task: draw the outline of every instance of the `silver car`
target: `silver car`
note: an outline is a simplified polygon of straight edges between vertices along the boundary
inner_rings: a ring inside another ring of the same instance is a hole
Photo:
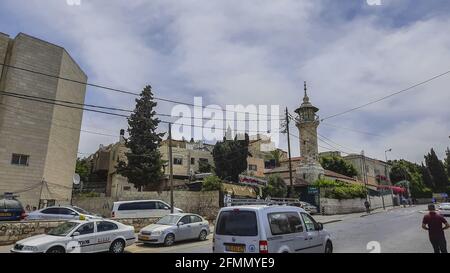
[[[444,216],[450,216],[450,203],[441,203],[439,206],[439,213]]]
[[[205,240],[210,233],[209,222],[199,215],[186,213],[173,213],[175,214],[170,214],[163,217],[157,222],[141,229],[138,235],[138,241],[139,241],[145,244],[163,244],[166,246],[170,246],[175,242],[192,239]]]
[[[28,213],[24,220],[76,220],[81,218],[90,219],[101,219],[101,216],[95,215],[80,208],[75,206],[52,206]]]

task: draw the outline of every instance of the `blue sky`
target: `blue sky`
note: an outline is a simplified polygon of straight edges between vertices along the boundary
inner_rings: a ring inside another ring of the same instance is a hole
[[[450,20],[450,2],[443,0],[381,0],[381,6],[369,6],[365,0],[282,0],[276,1],[196,0],[177,1],[173,0],[95,1],[82,0],[80,6],[68,6],[65,0],[3,0],[0,4],[0,31],[13,37],[20,31],[65,47],[89,76],[89,81],[137,92],[146,84],[152,84],[156,96],[193,103],[193,96],[202,96],[206,104],[276,104],[294,110],[301,100],[304,79],[308,82],[312,102],[320,108],[319,116],[325,117],[402,89],[450,69],[450,36],[448,32]],[[367,155],[383,159],[386,148],[393,148],[390,157],[403,158],[418,162],[423,161],[423,155],[433,146],[442,158],[446,146],[450,146],[449,75],[403,94],[351,113],[330,119],[319,127],[319,133],[352,151],[365,150]],[[126,127],[126,120],[85,112],[82,128],[113,134]],[[88,88],[86,102],[120,107],[133,108],[133,97]],[[79,150],[83,152],[92,152],[101,144],[112,143],[116,138],[82,133]],[[158,112],[170,113],[173,105],[160,102]],[[380,137],[337,128],[332,126],[349,128],[381,135]],[[298,143],[293,139],[294,154],[298,154]],[[282,149],[286,147],[285,136],[280,136]],[[318,143],[326,148],[327,143]]]

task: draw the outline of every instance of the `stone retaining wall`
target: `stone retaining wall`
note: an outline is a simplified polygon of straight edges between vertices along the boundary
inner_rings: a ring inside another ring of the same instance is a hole
[[[103,216],[104,217],[110,217],[113,204],[116,201],[139,200],[150,199],[161,200],[170,204],[170,191],[164,191],[162,192],[124,192],[120,198],[104,197],[82,197],[84,198],[74,197],[72,200],[73,205],[80,207],[86,210]],[[209,220],[215,219],[220,207],[219,203],[220,197],[219,191],[204,192],[182,191],[174,191],[174,206],[181,209],[186,212],[199,214]]]
[[[22,221],[20,222],[0,222],[0,245],[7,245],[15,243],[17,241],[33,236],[46,233],[51,229],[65,222],[63,221]],[[134,218],[132,219],[114,219],[115,221],[120,222],[124,224],[134,226],[135,228],[135,232],[139,232],[142,228],[146,226],[156,222],[159,218]]]
[[[324,198],[320,198],[320,205],[325,215],[345,214],[352,213],[364,212],[366,210],[364,205],[365,199],[347,199],[343,200]],[[383,200],[381,196],[371,196],[370,199],[371,205],[371,209],[383,208]],[[384,195],[384,201],[385,207],[393,206],[393,202],[392,195]]]

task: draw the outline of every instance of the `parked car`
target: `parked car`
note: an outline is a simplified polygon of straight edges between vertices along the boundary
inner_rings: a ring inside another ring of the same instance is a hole
[[[330,234],[323,229],[323,225],[317,222],[302,208],[291,206],[271,206],[261,205],[259,206],[239,206],[222,208],[217,217],[214,231],[213,246],[213,252],[218,253],[301,253],[305,252],[320,253],[330,253],[334,250]]]
[[[439,212],[441,215],[448,216],[450,215],[450,203],[441,203],[439,206]]]
[[[37,235],[17,242],[10,251],[16,253],[79,253],[102,252],[109,251],[113,253],[122,253],[126,247],[135,243],[135,231],[133,226],[128,226],[115,221],[99,219],[93,220],[76,220],[68,221],[51,230],[46,234]]]
[[[28,220],[73,220],[82,218],[93,219],[98,219],[102,218],[102,217],[86,211],[84,209],[74,206],[50,206],[52,207],[47,207],[39,210],[28,213],[25,219]]]
[[[192,239],[205,240],[210,233],[209,222],[202,217],[196,214],[180,213],[173,214],[170,214],[163,217],[157,222],[142,229],[138,235],[138,241],[142,242],[145,244],[163,244],[166,246],[170,246],[175,242]]]
[[[5,199],[0,199],[0,221],[19,221],[25,218],[25,211],[21,203],[17,200],[13,198],[3,198]]]
[[[112,218],[143,218],[158,217],[162,217],[171,213],[171,209],[170,205],[160,200],[136,200],[132,201],[122,201],[114,202],[111,215]],[[183,211],[178,208],[174,208],[174,213],[182,213]]]
[[[301,208],[302,208],[310,214],[312,215],[313,214],[317,214],[318,212],[318,208],[316,206],[312,205],[309,203],[302,201],[300,201],[300,204]]]

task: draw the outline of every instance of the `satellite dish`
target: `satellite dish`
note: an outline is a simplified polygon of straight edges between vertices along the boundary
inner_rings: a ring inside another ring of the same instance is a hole
[[[77,185],[80,184],[80,175],[76,173],[75,173],[73,177],[73,184]]]

